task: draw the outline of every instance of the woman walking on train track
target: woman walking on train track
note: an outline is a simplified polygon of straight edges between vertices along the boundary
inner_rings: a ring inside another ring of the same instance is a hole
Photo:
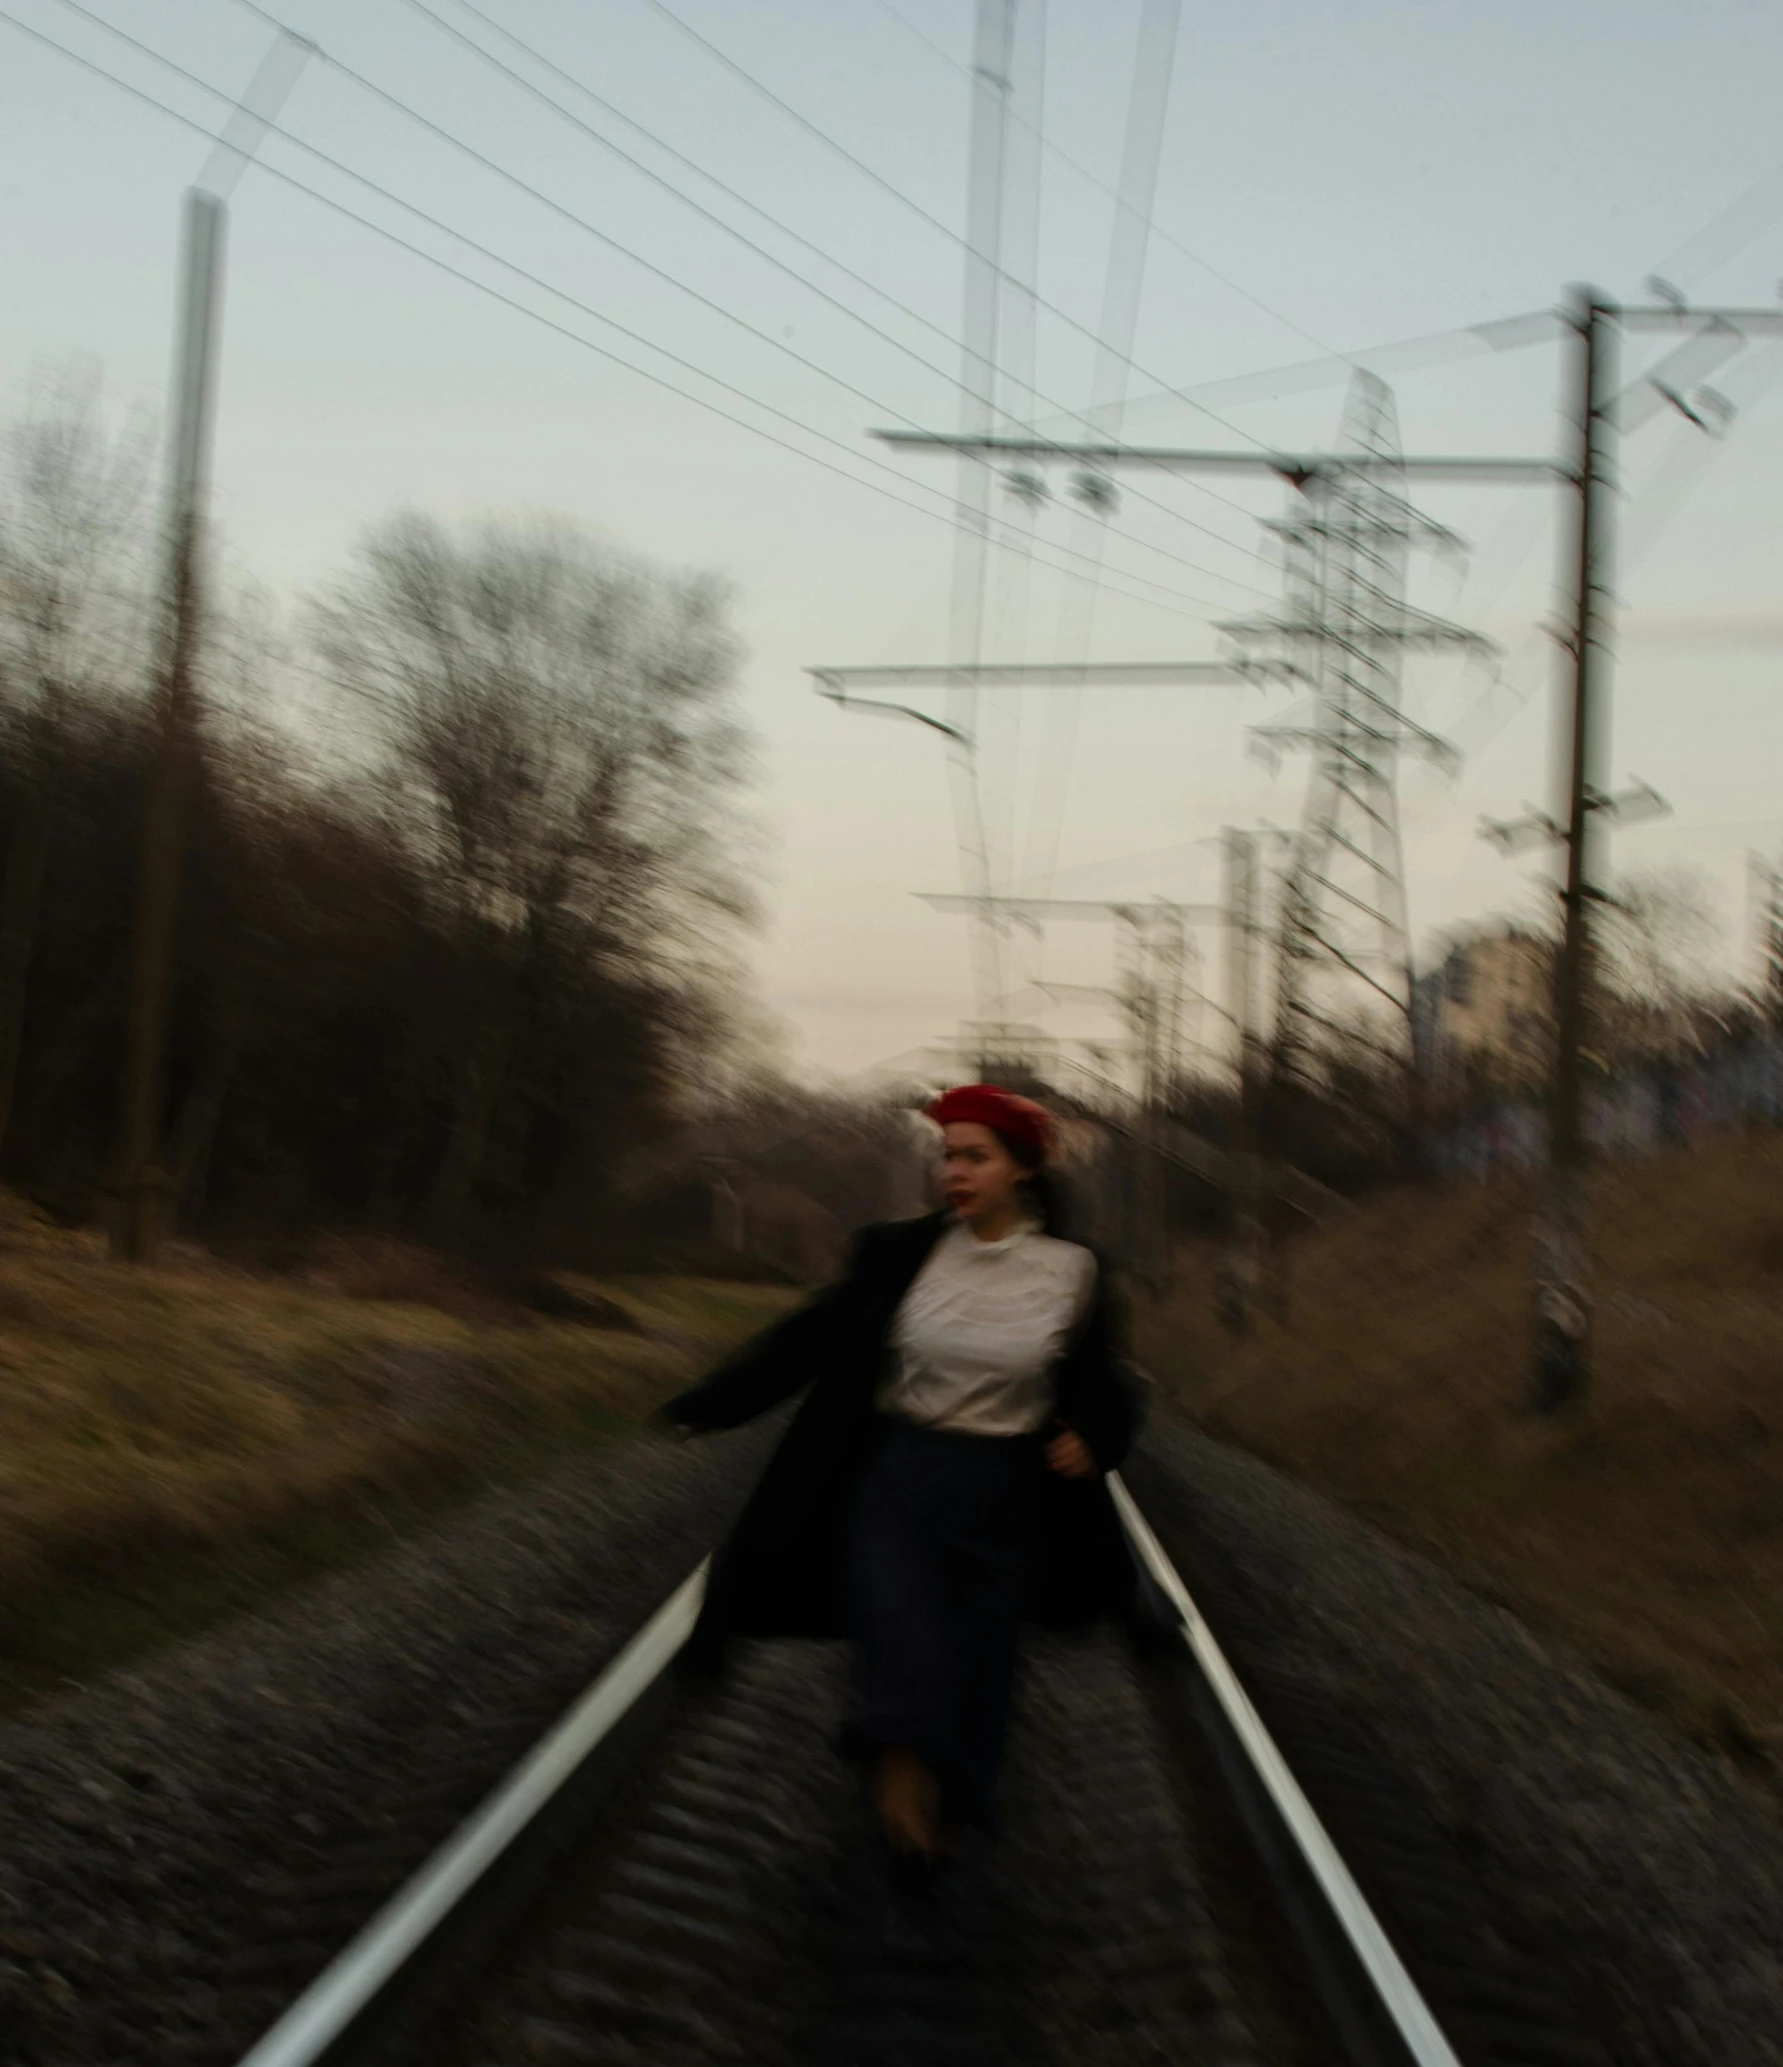
[[[1067,1627],[1126,1611],[1135,1575],[1104,1475],[1121,1461],[1138,1425],[1138,1384],[1122,1350],[1110,1287],[1094,1253],[1060,1234],[1048,1159],[1054,1127],[1044,1107],[993,1085],[951,1090],[927,1109],[941,1131],[944,1212],[863,1230],[840,1280],[662,1409],[665,1420],[690,1431],[736,1427],[808,1387],[807,1395],[715,1563],[689,1657],[711,1668],[729,1636],[852,1637],[858,1648],[857,1694],[842,1745],[865,1764],[878,1822],[896,1854],[931,1862],[955,1848],[968,1827],[989,1825],[1024,1616]]]

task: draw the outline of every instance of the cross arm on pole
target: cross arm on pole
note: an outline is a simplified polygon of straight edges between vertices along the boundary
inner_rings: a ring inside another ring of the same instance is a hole
[[[1385,745],[1416,752],[1450,776],[1459,772],[1463,756],[1452,743],[1398,715],[1391,731],[1380,727],[1357,726],[1356,732],[1372,745]],[[1358,758],[1341,740],[1334,742],[1329,733],[1314,726],[1286,723],[1279,725],[1262,725],[1251,728],[1250,737],[1261,757],[1273,765],[1279,759],[1278,748],[1294,746],[1316,750],[1335,750],[1348,761]]]
[[[869,434],[885,443],[904,448],[945,450],[983,458],[1022,457],[1107,467],[1132,466],[1179,472],[1263,473],[1276,476],[1300,488],[1315,480],[1363,475],[1410,476],[1480,482],[1516,482],[1575,478],[1569,468],[1557,458],[1479,455],[1343,455],[1142,446],[1105,442],[1073,442],[1000,434],[875,430]]]
[[[1698,329],[1709,323],[1727,326],[1757,338],[1783,338],[1783,308],[1701,307],[1684,302],[1642,306],[1622,306],[1608,311],[1623,329],[1658,332]]]
[[[1561,844],[1568,839],[1568,829],[1536,806],[1526,806],[1523,816],[1514,819],[1496,820],[1482,816],[1477,835],[1510,855],[1544,844]],[[1635,777],[1626,790],[1608,794],[1587,783],[1583,791],[1583,809],[1620,824],[1634,824],[1670,814],[1671,806],[1650,783]]]
[[[1323,614],[1310,609],[1294,613],[1265,613],[1221,622],[1216,629],[1229,636],[1255,639],[1270,635],[1285,641],[1342,646],[1359,654],[1386,646],[1463,648],[1482,656],[1496,651],[1493,641],[1420,610],[1402,604],[1389,615],[1337,632]]]

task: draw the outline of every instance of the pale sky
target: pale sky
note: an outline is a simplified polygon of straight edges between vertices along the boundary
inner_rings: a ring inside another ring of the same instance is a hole
[[[735,585],[769,849],[768,924],[750,956],[761,999],[811,1066],[854,1071],[948,1033],[971,1005],[965,926],[911,895],[961,885],[942,740],[928,729],[848,717],[810,694],[809,665],[945,660],[952,546],[945,463],[873,446],[870,425],[957,424],[971,5],[952,0],[669,0],[676,15],[878,175],[857,170],[644,0],[277,0],[270,13],[319,44],[279,124],[486,249],[484,256],[272,135],[260,156],[562,327],[546,327],[252,167],[233,195],[214,508],[230,557],[289,599],[338,567],[360,527],[407,503],[450,517],[546,508],[665,561],[720,570]],[[1130,388],[1137,398],[1548,306],[1580,279],[1627,297],[1658,267],[1704,301],[1773,305],[1783,269],[1783,9],[1735,0],[1355,7],[1282,0],[1216,9],[1184,5]],[[207,155],[207,141],[20,31],[21,22],[212,128],[226,105],[94,25],[102,18],[232,97],[245,90],[275,31],[239,0],[0,0],[0,398],[15,405],[36,365],[97,360],[113,407],[161,398],[169,353],[179,197]],[[1619,836],[1623,863],[1693,862],[1721,882],[1731,955],[1739,951],[1745,850],[1783,838],[1783,602],[1783,346],[1720,377],[1742,412],[1713,450],[1671,415],[1628,440],[1621,632],[1609,772],[1655,782],[1675,817]],[[1015,876],[1056,854],[1058,894],[1213,896],[1221,825],[1298,817],[1305,763],[1270,771],[1246,754],[1244,730],[1286,699],[1205,687],[1085,693],[1073,735],[1037,696],[985,704],[986,784]],[[1530,628],[1552,609],[1554,555],[1541,490],[1444,488],[1419,499],[1477,546],[1466,580],[1425,569],[1413,595],[1507,645],[1512,691],[1489,700],[1455,662],[1413,665],[1410,707],[1469,748],[1459,781],[1409,769],[1402,790],[1415,933],[1520,904],[1527,874],[1476,839],[1477,819],[1549,799],[1550,658]],[[1285,490],[1144,476],[1113,521],[1091,650],[1109,659],[1214,657],[1219,619],[1265,607],[1276,575],[1254,555]],[[1557,441],[1558,355],[1547,347],[1394,374],[1407,450],[1542,453]],[[1044,133],[1106,185],[1118,169],[1140,0],[1050,0]],[[1095,332],[1113,208],[1106,192],[1048,153],[1038,191],[1041,297]],[[1342,365],[1329,383],[1291,396],[1133,411],[1129,435],[1149,442],[1322,444],[1336,433]],[[1061,655],[1062,550],[1082,546],[1082,519],[1055,501],[1024,596],[1012,558],[993,577],[986,658]],[[1092,342],[1043,308],[1036,387],[1069,410],[1090,402]],[[669,277],[659,278],[326,63],[345,64]],[[1045,975],[1095,983],[1109,971],[1108,929],[1085,925],[1047,942]],[[825,290],[824,300],[603,148],[595,129]],[[582,347],[593,341],[798,448],[792,452]],[[445,21],[576,112],[578,128],[446,31]],[[600,96],[603,109],[499,36],[496,22]],[[706,180],[618,119],[626,116],[714,177]],[[906,509],[799,452],[921,505]],[[1700,233],[1755,186],[1724,232]]]

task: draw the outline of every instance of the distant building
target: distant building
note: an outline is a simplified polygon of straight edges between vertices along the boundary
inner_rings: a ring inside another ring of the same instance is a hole
[[[1451,1085],[1471,1078],[1519,1087],[1535,1082],[1545,1073],[1552,1020],[1553,942],[1514,925],[1454,942],[1439,966],[1415,980],[1413,991],[1413,1018],[1421,1066],[1427,1078]]]

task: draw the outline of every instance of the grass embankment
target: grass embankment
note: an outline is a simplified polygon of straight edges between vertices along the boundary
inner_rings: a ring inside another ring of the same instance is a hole
[[[1783,1140],[1753,1136],[1603,1171],[1596,1180],[1597,1370],[1590,1404],[1556,1423],[1527,1415],[1529,1180],[1505,1176],[1478,1187],[1401,1189],[1303,1241],[1293,1254],[1291,1318],[1233,1343],[1212,1323],[1212,1250],[1193,1251],[1174,1297],[1142,1320],[1141,1349],[1165,1388],[1194,1418],[1354,1507],[1577,1648],[1627,1690],[1691,1734],[1783,1775]]]
[[[412,1257],[337,1258],[333,1289],[225,1267],[194,1252],[155,1269],[113,1265],[93,1238],[51,1227],[14,1200],[0,1197],[0,1709],[205,1627],[301,1578],[351,1562],[448,1509],[636,1427],[639,1417],[691,1372],[781,1310],[788,1294],[771,1287],[666,1279],[604,1281],[598,1288],[633,1317],[636,1331],[539,1321],[455,1286],[441,1265]]]

